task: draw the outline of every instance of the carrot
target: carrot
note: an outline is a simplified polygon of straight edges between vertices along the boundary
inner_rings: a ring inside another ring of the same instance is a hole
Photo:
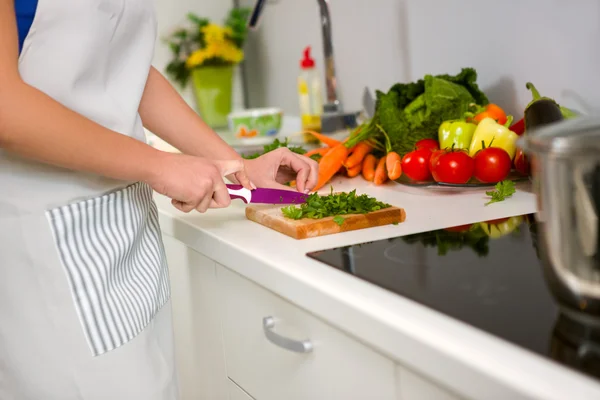
[[[322,147],[320,148],[319,148],[311,150],[304,154],[304,156],[309,157],[318,154],[322,156],[326,154],[327,152],[331,150],[331,148],[329,147]]]
[[[401,159],[398,153],[391,151],[393,152],[389,152],[385,158],[386,160],[387,173],[390,180],[396,180],[401,176],[402,172],[401,163]]]
[[[361,164],[365,156],[373,150],[373,147],[369,144],[365,142],[361,142],[356,145],[348,158],[345,163],[346,167],[351,168],[357,165]]]
[[[327,183],[338,171],[342,166],[348,155],[348,150],[344,144],[340,143],[334,147],[325,155],[320,159],[317,185],[314,187],[313,191],[317,191]]]
[[[347,175],[352,178],[358,176],[361,172],[362,168],[362,164],[359,163],[359,164],[351,168],[347,168]]]
[[[386,157],[383,157],[378,161],[374,176],[374,182],[376,185],[380,185],[387,181],[388,177],[388,175],[386,169]]]
[[[362,164],[362,174],[364,178],[368,181],[373,181],[375,174],[375,168],[377,160],[376,159],[374,155],[370,154],[369,154],[365,156],[365,157]]]
[[[341,142],[337,140],[317,132],[313,131],[304,131],[314,136],[317,139],[326,145],[330,147],[334,147],[343,142]]]

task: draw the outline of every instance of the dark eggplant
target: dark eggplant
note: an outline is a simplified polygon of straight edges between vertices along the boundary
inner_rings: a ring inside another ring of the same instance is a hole
[[[526,85],[527,89],[531,90],[533,95],[533,99],[526,108],[524,114],[525,131],[538,128],[544,125],[547,125],[565,119],[562,109],[556,101],[547,97],[541,97],[539,93],[532,83],[528,82]]]

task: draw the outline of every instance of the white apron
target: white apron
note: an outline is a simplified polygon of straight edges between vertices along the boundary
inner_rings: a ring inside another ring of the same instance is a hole
[[[172,400],[177,398],[172,337],[168,272],[151,188],[142,183],[118,181],[52,167],[17,157],[0,149],[0,400]],[[151,0],[39,0],[35,17],[20,54],[19,69],[24,80],[64,105],[106,127],[139,140],[146,141],[138,110],[151,63],[155,43],[156,23]]]

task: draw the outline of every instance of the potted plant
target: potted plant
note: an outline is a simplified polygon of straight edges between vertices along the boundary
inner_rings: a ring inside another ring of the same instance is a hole
[[[234,69],[244,58],[243,46],[247,35],[247,20],[251,9],[243,8],[233,8],[229,13],[223,25],[212,23],[208,18],[201,18],[191,12],[187,16],[188,26],[177,28],[166,40],[172,52],[173,58],[166,68],[167,75],[184,89],[191,82],[198,111],[208,125],[214,128],[227,126],[227,116],[231,112]]]

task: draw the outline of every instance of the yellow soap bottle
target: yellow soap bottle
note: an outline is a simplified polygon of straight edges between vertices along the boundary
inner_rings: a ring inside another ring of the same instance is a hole
[[[321,84],[315,65],[315,61],[310,54],[311,49],[309,45],[304,51],[304,56],[300,63],[300,73],[298,77],[298,90],[302,129],[321,132],[321,117],[323,110],[323,106]],[[319,141],[310,134],[304,134],[304,141],[307,143],[316,143]]]

